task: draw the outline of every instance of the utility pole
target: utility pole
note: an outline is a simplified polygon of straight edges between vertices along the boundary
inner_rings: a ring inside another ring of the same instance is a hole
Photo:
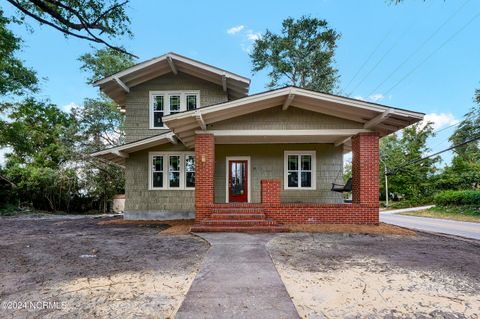
[[[380,160],[383,164],[384,166],[384,170],[385,188],[385,204],[387,208],[389,205],[389,200],[388,183],[388,170],[386,164],[384,160],[382,160],[382,154],[380,154]]]
[[[389,205],[389,200],[388,183],[388,177],[387,173],[388,171],[386,166],[384,166],[384,171],[385,185],[385,189],[386,207],[390,206]]]

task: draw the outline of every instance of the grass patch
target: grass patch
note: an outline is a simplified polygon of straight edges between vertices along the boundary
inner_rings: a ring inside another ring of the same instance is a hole
[[[404,215],[432,218],[446,219],[459,221],[474,222],[480,223],[480,208],[476,207],[460,206],[453,206],[449,207],[433,207],[427,210],[404,212],[398,214]]]

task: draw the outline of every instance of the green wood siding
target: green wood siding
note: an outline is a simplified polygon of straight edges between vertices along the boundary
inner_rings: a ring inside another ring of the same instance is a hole
[[[283,111],[281,106],[271,108],[226,120],[208,125],[208,129],[216,130],[257,129],[346,129],[363,128],[363,124],[356,122],[327,115],[313,112],[290,106],[287,111]]]
[[[223,91],[221,86],[212,83],[186,74],[178,73],[177,75],[171,74],[161,76],[131,88],[126,100],[126,113],[125,126],[126,142],[130,142],[159,134],[168,130],[149,129],[149,91],[163,91],[186,90],[200,90],[200,105],[201,107],[227,101],[228,99],[227,93]]]
[[[260,181],[263,179],[282,179],[282,189],[281,198],[283,202],[335,203],[341,203],[343,198],[341,194],[330,191],[331,183],[334,182],[337,175],[342,168],[343,164],[342,148],[329,144],[258,144],[254,145],[216,145],[215,168],[215,201],[223,204],[226,200],[226,157],[231,156],[250,156],[251,174],[251,202],[258,203],[261,201],[261,189]],[[308,151],[312,150],[316,152],[316,190],[283,190],[284,168],[284,151],[295,151],[293,150]],[[341,182],[341,173],[337,182]]]
[[[148,183],[149,178],[148,173],[148,156],[149,152],[158,151],[190,151],[182,145],[174,145],[168,144],[142,151],[132,153],[126,161],[125,177],[126,179],[126,195],[125,210],[129,212],[159,212],[163,211],[180,212],[194,212],[194,190],[148,190]]]

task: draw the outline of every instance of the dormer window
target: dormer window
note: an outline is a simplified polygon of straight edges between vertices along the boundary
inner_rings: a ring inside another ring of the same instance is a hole
[[[150,113],[150,129],[165,129],[162,118],[167,115],[179,113],[180,112],[193,110],[200,107],[199,103],[200,97],[200,91],[150,91],[149,107]]]

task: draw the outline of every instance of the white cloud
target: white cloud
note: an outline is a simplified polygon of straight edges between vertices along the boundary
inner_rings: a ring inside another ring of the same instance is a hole
[[[352,98],[359,100],[365,101],[365,98],[362,96],[355,96]]]
[[[70,103],[61,107],[61,110],[65,112],[70,113],[74,107],[75,108],[81,107],[79,105],[73,102],[70,102]]]
[[[247,39],[252,42],[257,40],[261,38],[261,33],[257,32],[255,32],[252,30],[248,30],[246,33]]]
[[[458,123],[459,121],[460,120],[456,119],[454,115],[450,113],[430,113],[425,115],[423,123],[424,125],[428,122],[433,122],[433,126],[434,130],[437,130],[443,127],[444,127]]]
[[[384,95],[380,93],[376,93],[376,94],[371,95],[370,94],[369,99],[374,102],[378,102],[384,99],[385,97]]]
[[[227,33],[233,35],[241,31],[245,28],[244,25],[236,25],[238,26],[234,26],[228,29],[227,28]]]
[[[261,38],[261,33],[255,31],[251,29],[246,29],[248,28],[243,25],[237,25],[227,29],[227,33],[231,35],[236,35],[236,34],[240,35],[241,40],[240,45],[241,49],[245,52],[249,54],[250,54],[252,50],[253,42]]]
[[[261,33],[257,32],[252,31],[254,30],[248,29],[244,34],[244,38],[241,44],[241,47],[243,51],[249,54],[250,54],[253,48],[253,42],[261,38]]]

